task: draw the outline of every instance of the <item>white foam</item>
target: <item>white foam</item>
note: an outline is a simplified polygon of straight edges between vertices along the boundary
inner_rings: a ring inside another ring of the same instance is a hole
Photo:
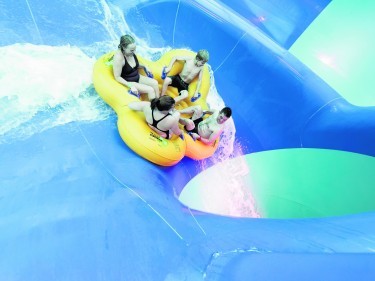
[[[238,147],[239,144],[235,145],[235,136],[236,130],[233,118],[229,118],[225,123],[225,127],[220,139],[219,147],[213,156],[211,157],[210,161],[214,162],[215,164],[235,156],[242,155],[242,151],[240,147]],[[220,110],[225,106],[225,102],[219,94],[215,85],[214,73],[209,66],[210,74],[210,85],[209,94],[207,97],[207,102],[210,109],[215,109]],[[207,165],[207,161],[201,161],[200,165],[202,169],[205,169]]]
[[[23,44],[17,44],[9,46],[0,47],[0,56],[2,60],[0,70],[0,143],[16,138],[23,138],[52,127],[74,121],[93,121],[107,118],[110,111],[105,109],[104,103],[98,103],[99,98],[92,88],[92,71],[95,60],[87,56],[78,47],[64,46],[55,47],[39,45]]]

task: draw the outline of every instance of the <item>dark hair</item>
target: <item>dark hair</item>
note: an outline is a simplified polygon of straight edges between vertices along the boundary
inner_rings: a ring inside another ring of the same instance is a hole
[[[167,95],[166,95],[151,100],[151,109],[154,110],[156,106],[156,108],[160,111],[163,111],[171,109],[175,103],[175,100],[171,97]]]
[[[225,108],[221,109],[220,113],[224,113],[225,116],[229,118],[231,117],[232,113],[232,111],[230,107],[223,107]]]
[[[123,50],[124,49],[129,45],[135,43],[135,42],[134,38],[130,35],[126,34],[128,35],[125,35],[121,36],[120,41],[120,45],[119,43],[118,48]]]

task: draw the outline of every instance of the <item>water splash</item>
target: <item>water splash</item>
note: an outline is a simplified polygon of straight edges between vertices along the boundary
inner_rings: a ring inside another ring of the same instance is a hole
[[[225,127],[221,136],[219,146],[215,153],[210,159],[206,160],[199,161],[200,170],[204,170],[213,164],[217,164],[235,156],[242,155],[242,150],[238,149],[242,146],[238,143],[235,145],[236,140],[235,137],[236,132],[235,123],[232,117],[225,122]],[[215,84],[214,71],[209,66],[210,76],[210,85],[209,94],[207,98],[207,102],[210,109],[222,110],[221,109],[226,106],[224,101],[217,90]]]
[[[231,117],[225,124],[225,128],[220,138],[219,146],[214,155],[208,159],[197,161],[197,169],[202,172],[214,165],[217,170],[216,176],[209,173],[203,173],[199,176],[203,178],[195,185],[199,186],[198,196],[202,202],[198,209],[206,212],[237,217],[246,217],[257,218],[261,217],[257,209],[256,203],[250,189],[248,188],[246,179],[251,172],[243,155],[245,147],[240,141],[236,140],[236,132],[235,121]],[[214,73],[210,67],[211,86],[207,100],[210,109],[215,109],[219,110],[225,107],[225,102],[221,97],[215,85]],[[183,203],[193,208],[195,207],[188,203],[189,199]],[[196,205],[196,195],[192,197]]]
[[[94,60],[86,56],[79,48],[67,46],[56,47],[48,46],[39,46],[28,44],[17,44],[0,48],[0,55],[3,59],[0,68],[0,113],[0,143],[8,142],[17,139],[24,139],[34,134],[56,126],[66,124],[73,121],[95,121],[107,118],[111,111],[104,104],[93,90],[91,80],[92,71]]]

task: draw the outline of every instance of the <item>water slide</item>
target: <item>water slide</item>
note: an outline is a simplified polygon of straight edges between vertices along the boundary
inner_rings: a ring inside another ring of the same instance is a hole
[[[0,0],[0,187],[0,280],[261,280],[375,280],[375,97],[372,90],[375,40],[372,25],[374,6],[369,0],[359,4],[325,0],[241,1],[86,0],[78,1],[18,1]],[[138,156],[124,144],[118,133],[115,113],[99,98],[92,85],[92,68],[96,59],[117,47],[119,36],[130,32],[136,37],[138,53],[154,61],[172,48],[208,49],[211,55],[209,63],[214,84],[210,92],[209,103],[213,107],[225,104],[233,109],[233,118],[228,123],[217,153],[209,159],[196,161],[186,158],[173,167],[159,167]]]

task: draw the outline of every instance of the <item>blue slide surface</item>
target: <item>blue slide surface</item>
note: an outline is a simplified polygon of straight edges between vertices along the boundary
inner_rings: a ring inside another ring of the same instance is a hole
[[[129,32],[136,36],[139,53],[156,59],[168,48],[206,49],[210,51],[210,64],[217,91],[226,105],[232,107],[235,130],[234,151],[230,156],[247,155],[290,149],[334,150],[363,155],[373,162],[375,154],[375,107],[355,107],[288,52],[289,48],[331,1],[325,0],[303,1],[294,0],[272,1],[169,1],[116,0],[106,1],[18,1],[0,0],[0,54],[3,62],[0,68],[0,236],[0,280],[166,280],[375,280],[375,202],[372,211],[331,217],[284,219],[236,217],[210,214],[192,209],[180,202],[178,197],[191,180],[205,169],[218,165],[215,157],[199,162],[185,158],[174,167],[159,167],[138,156],[124,144],[117,131],[115,114],[97,95],[90,80],[93,62],[103,54],[117,47],[120,36]],[[275,16],[272,22],[263,21],[264,12]]]

